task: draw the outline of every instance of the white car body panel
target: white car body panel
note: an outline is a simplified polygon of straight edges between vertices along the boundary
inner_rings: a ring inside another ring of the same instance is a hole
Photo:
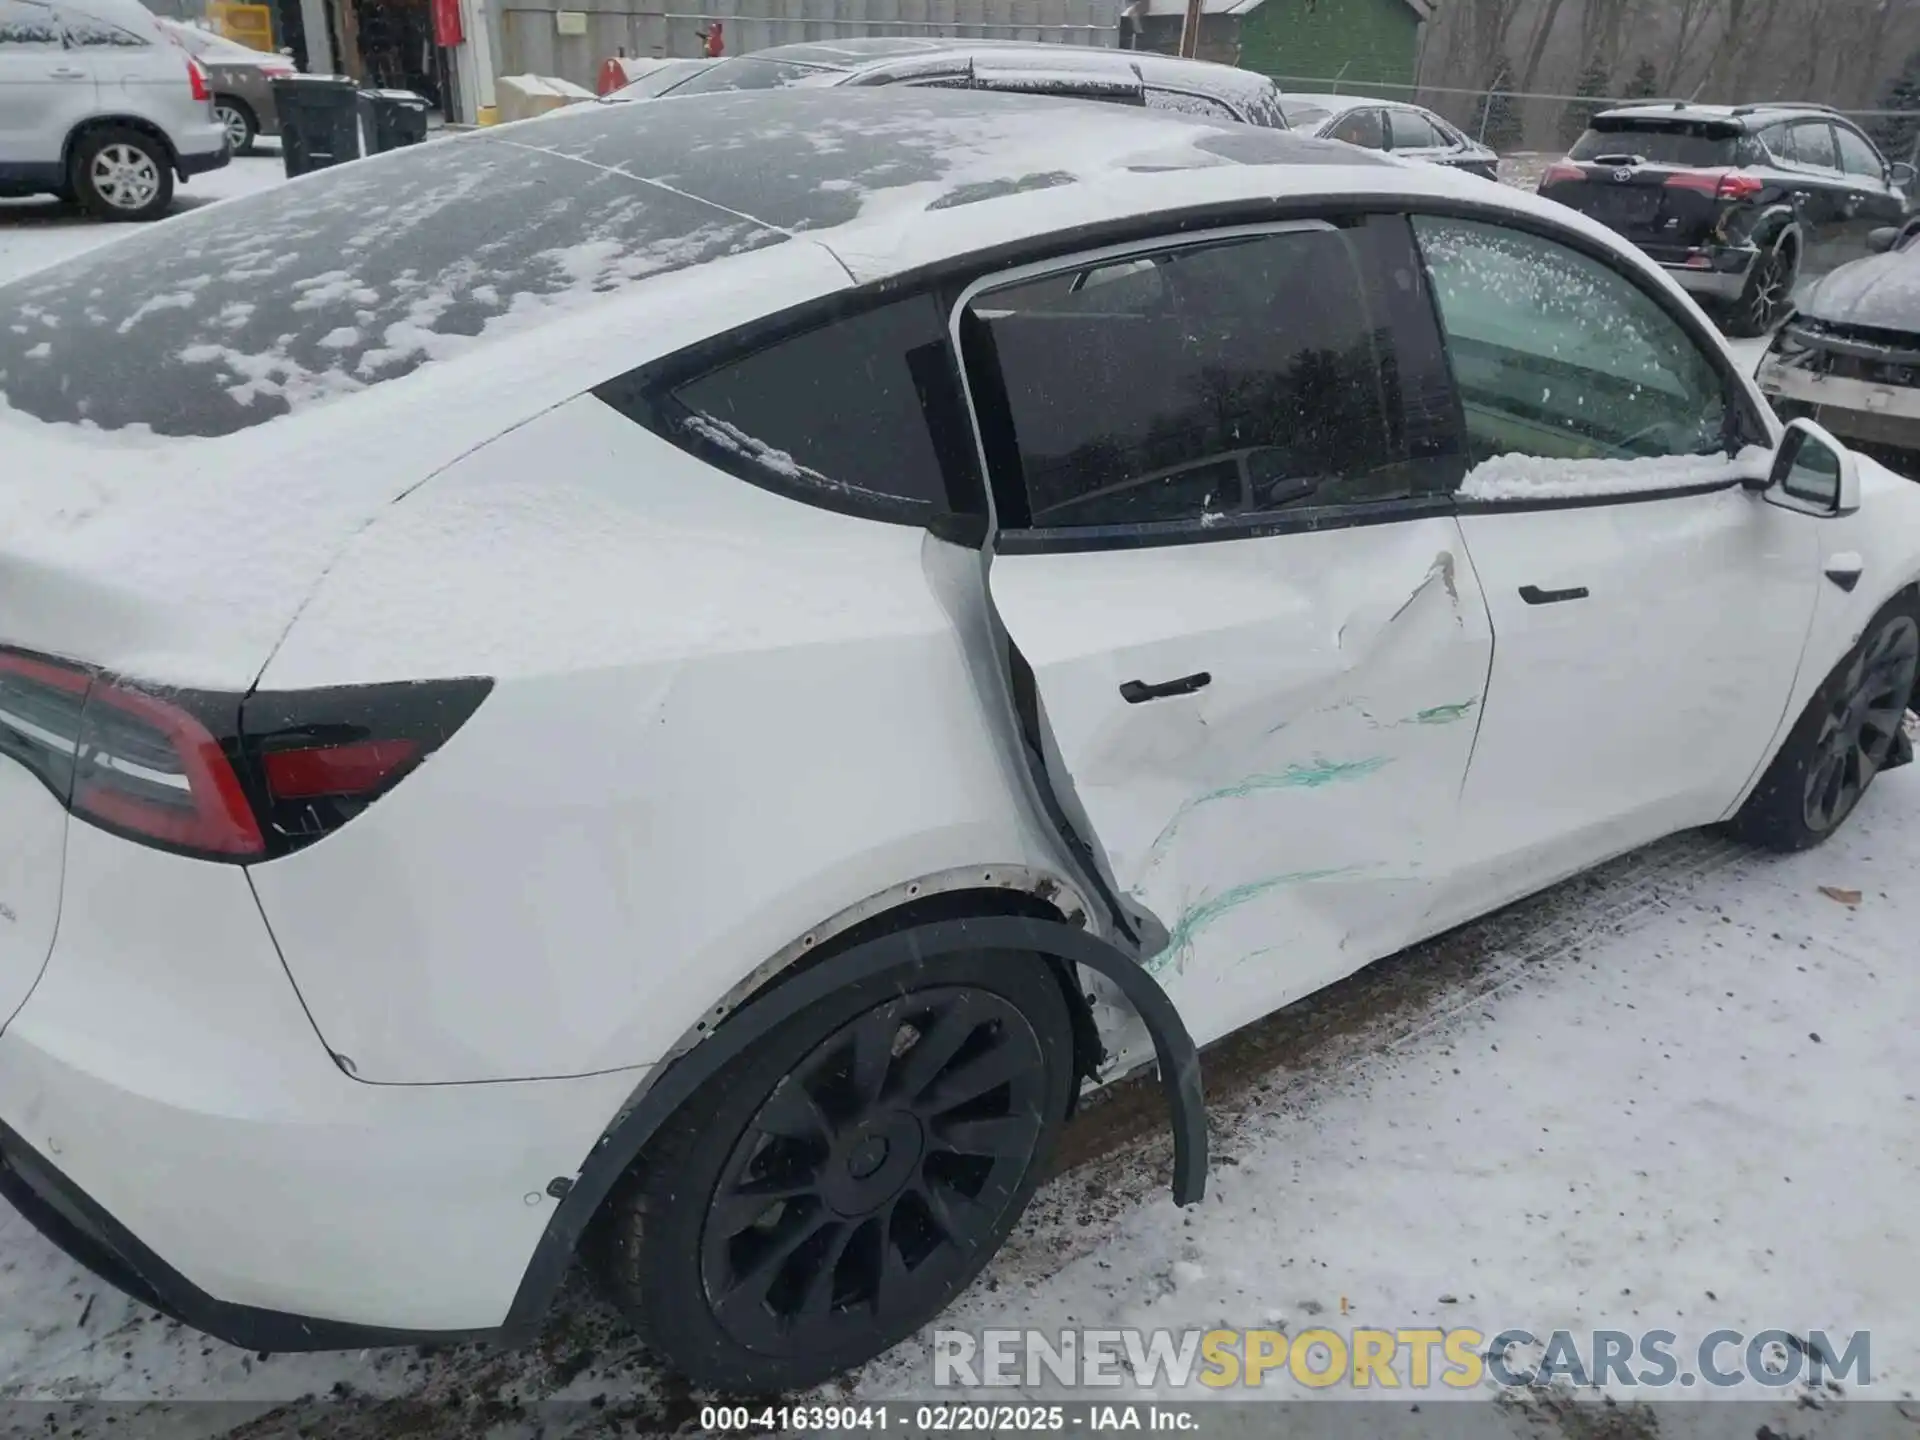
[[[10,1124],[178,1271],[220,1299],[384,1326],[433,1330],[495,1325],[504,1317],[554,1203],[543,1192],[552,1177],[570,1175],[643,1073],[619,1072],[560,1082],[497,1086],[380,1087],[353,1081],[333,1061],[287,982],[243,871],[169,856],[76,823],[72,828],[58,959],[0,1040],[0,1085]]]
[[[95,68],[86,52],[64,49],[60,41],[58,19],[50,6],[22,6],[22,23],[26,16],[44,17],[50,39],[36,44],[17,39],[0,47],[0,164],[58,165],[61,160],[63,140],[72,127],[95,111],[96,99]]]
[[[1052,865],[1051,850],[1026,821],[1017,777],[982,705],[961,637],[970,626],[943,603],[941,569],[979,561],[915,530],[814,510],[715,471],[586,396],[517,429],[406,502],[342,559],[261,679],[266,690],[340,674],[375,625],[392,631],[420,673],[493,673],[496,691],[432,763],[337,836],[252,871],[262,904],[317,1028],[364,1080],[427,1082],[579,1073],[659,1059],[737,981],[823,918],[900,882],[961,866]],[[570,743],[557,749],[543,741],[555,709],[574,716]],[[861,755],[861,785],[816,756]],[[547,461],[558,452],[593,460],[556,476]],[[472,984],[476,956],[486,956],[484,986]],[[346,914],[334,897],[360,897]]]
[[[1462,803],[1467,821],[1457,862],[1466,874],[1451,914],[1473,914],[1676,830],[1717,820],[1743,788],[1783,717],[1816,602],[1816,527],[1805,518],[1738,489],[1616,505],[1464,514],[1460,523],[1498,635],[1492,685]],[[1519,592],[1529,584],[1544,592],[1587,589],[1586,599],[1529,604]]]
[[[1459,821],[1459,799],[1493,647],[1486,611],[1450,516],[1390,524],[1202,544],[1098,552],[995,557],[990,581],[996,606],[1035,674],[1057,747],[1120,884],[1170,928],[1172,943],[1151,962],[1201,1044],[1415,939],[1446,875]],[[1213,680],[1197,692],[1126,705],[1117,692],[1126,681],[1162,682],[1205,670]]]

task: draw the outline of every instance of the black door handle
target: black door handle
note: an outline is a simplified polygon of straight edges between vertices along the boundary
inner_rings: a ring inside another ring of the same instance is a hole
[[[1583,599],[1589,597],[1589,590],[1584,586],[1558,590],[1545,590],[1533,585],[1520,586],[1519,595],[1528,605],[1543,605]]]
[[[1212,679],[1210,672],[1200,672],[1160,684],[1150,684],[1137,680],[1125,681],[1119,688],[1122,697],[1128,704],[1137,704],[1151,699],[1193,693],[1210,684]]]

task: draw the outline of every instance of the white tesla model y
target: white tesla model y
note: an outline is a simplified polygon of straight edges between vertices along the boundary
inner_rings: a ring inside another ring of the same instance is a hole
[[[1549,201],[1326,142],[1171,113],[968,91],[821,89],[597,108],[386,154],[199,211],[0,289],[0,1187],[49,1237],[136,1297],[232,1342],[273,1350],[529,1333],[578,1254],[669,1364],[732,1390],[803,1385],[875,1354],[942,1310],[1012,1229],[1081,1088],[1157,1057],[1174,1119],[1178,1198],[1201,1194],[1205,1135],[1196,1047],[1375,959],[1673,830],[1723,822],[1764,846],[1810,846],[1840,826],[1878,770],[1910,758],[1901,726],[1920,654],[1920,493],[1804,423],[1784,431],[1687,296],[1611,232]]]

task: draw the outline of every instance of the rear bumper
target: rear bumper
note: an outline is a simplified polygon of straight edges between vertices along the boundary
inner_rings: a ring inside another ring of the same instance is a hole
[[[367,1085],[345,1074],[314,1033],[279,960],[243,870],[161,855],[78,823],[70,828],[61,933],[39,983],[0,1037],[0,1192],[66,1253],[136,1298],[230,1343],[273,1351],[468,1339],[501,1327],[556,1204],[546,1191],[554,1177],[572,1177],[640,1078],[634,1071],[564,1080],[428,1086]]]
[[[1709,298],[1729,301],[1738,299],[1745,289],[1757,252],[1745,249],[1711,249],[1700,252],[1692,265],[1682,259],[1656,256],[1667,273],[1689,293]]]
[[[224,167],[231,162],[232,154],[226,144],[223,133],[219,147],[213,150],[192,152],[182,151],[176,155],[176,170],[182,179]]]

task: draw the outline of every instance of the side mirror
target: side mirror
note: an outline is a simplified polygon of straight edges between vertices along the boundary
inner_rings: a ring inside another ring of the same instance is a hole
[[[1914,183],[1916,179],[1920,179],[1920,170],[1914,165],[1905,161],[1892,163],[1889,168],[1888,179],[1890,184],[1899,188],[1904,188]]]
[[[1824,429],[1807,419],[1795,419],[1789,423],[1770,472],[1768,499],[1788,508],[1826,517],[1851,515],[1860,509],[1860,487],[1857,458]]]
[[[1886,253],[1892,250],[1900,235],[1899,227],[1887,226],[1873,229],[1868,235],[1867,244],[1869,251],[1873,253]]]

